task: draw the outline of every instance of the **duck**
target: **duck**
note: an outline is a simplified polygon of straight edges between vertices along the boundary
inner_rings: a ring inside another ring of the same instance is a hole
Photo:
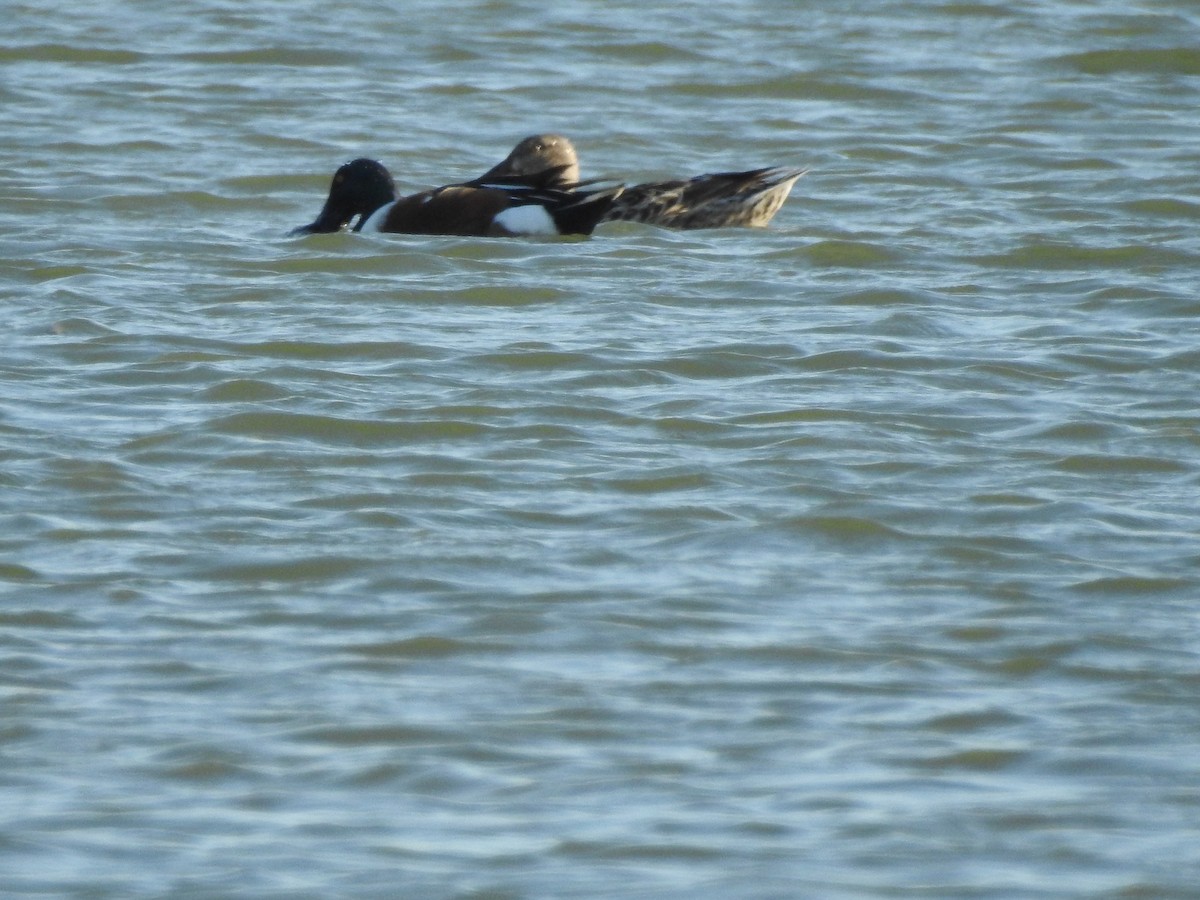
[[[796,181],[806,173],[807,169],[776,166],[741,171],[704,174],[693,177],[626,186],[602,217],[602,221],[631,221],[678,229],[694,229],[736,226],[765,227],[783,205]],[[529,136],[519,142],[508,156],[479,179],[525,177],[547,182],[549,186],[570,190],[580,186],[577,154],[570,140],[562,135],[546,133]]]
[[[352,231],[465,236],[590,235],[621,191],[621,186],[595,191],[566,190],[557,186],[560,174],[553,166],[536,176],[495,176],[466,183],[454,184],[400,197],[390,171],[376,159],[358,158],[343,164],[334,174],[325,204],[314,222],[291,230],[291,236],[341,231],[356,219]]]

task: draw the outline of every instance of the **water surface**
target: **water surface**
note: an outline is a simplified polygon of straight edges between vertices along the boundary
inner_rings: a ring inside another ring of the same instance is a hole
[[[18,3],[0,43],[0,295],[7,318],[0,404],[0,687],[0,868],[7,894],[94,897],[1200,897],[1200,689],[1199,334],[1200,16],[1190,2],[799,3],[644,4],[230,2],[77,4],[69,16]],[[553,129],[573,136],[587,175],[637,180],[773,164],[811,166],[770,229],[679,232],[615,223],[585,241],[285,234],[315,216],[332,171],[350,156],[377,155],[411,191],[480,174],[526,134]]]

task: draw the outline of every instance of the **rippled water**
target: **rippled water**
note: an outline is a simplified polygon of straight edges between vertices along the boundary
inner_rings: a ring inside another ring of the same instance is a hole
[[[6,895],[99,897],[1200,897],[1200,514],[1200,293],[1200,12],[1192,2],[850,3],[465,3],[146,2],[78,3],[69,14],[18,2],[0,40],[0,295],[7,318],[1,408],[0,871]],[[527,133],[555,129],[575,138],[586,175],[641,179],[773,164],[811,166],[770,229],[675,232],[617,223],[582,241],[285,235],[314,216],[333,168],[352,155],[378,155],[411,190],[478,175]]]

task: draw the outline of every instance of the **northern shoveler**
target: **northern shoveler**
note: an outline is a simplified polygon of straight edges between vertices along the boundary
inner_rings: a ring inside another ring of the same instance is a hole
[[[602,221],[633,221],[680,229],[691,229],[733,226],[764,227],[779,210],[796,182],[808,170],[788,167],[769,167],[752,170],[699,175],[691,178],[647,183],[626,187],[604,215]],[[554,134],[539,134],[522,139],[504,160],[478,180],[501,177],[525,177],[545,180],[551,172],[557,173],[548,182],[554,186],[570,189],[579,184],[578,160],[574,147],[566,137]]]
[[[592,232],[623,188],[619,187],[596,191],[569,191],[549,184],[557,178],[557,170],[548,171],[541,177],[506,178],[502,175],[399,197],[392,176],[380,162],[360,157],[341,166],[333,177],[326,202],[315,222],[292,230],[291,235],[341,231],[357,216],[353,231],[472,236],[561,235],[586,235]]]

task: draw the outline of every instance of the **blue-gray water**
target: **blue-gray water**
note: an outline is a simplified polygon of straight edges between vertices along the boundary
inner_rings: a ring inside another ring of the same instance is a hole
[[[0,49],[0,294],[4,318],[0,420],[0,892],[13,897],[829,898],[1200,897],[1200,9],[1192,2],[684,2],[254,2],[132,2],[8,5]],[[356,154],[381,157],[411,191],[478,175],[527,134],[548,129],[573,137],[586,175],[639,179],[776,164],[812,167],[770,229],[682,232],[609,224],[587,241],[285,235],[315,216],[334,167]]]

